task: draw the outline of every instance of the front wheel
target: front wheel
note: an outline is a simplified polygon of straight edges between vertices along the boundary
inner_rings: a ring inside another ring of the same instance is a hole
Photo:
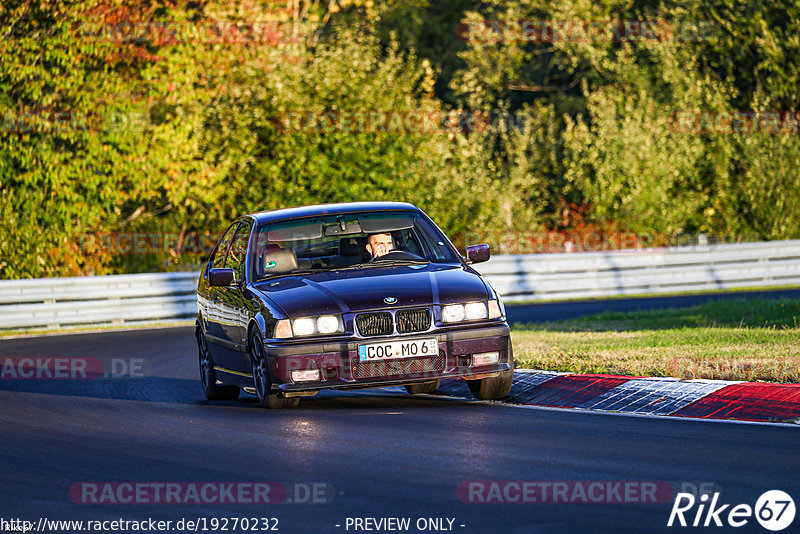
[[[198,327],[196,334],[199,352],[199,362],[201,382],[204,395],[209,400],[234,400],[239,397],[240,389],[236,386],[225,386],[217,385],[217,377],[213,360],[209,352],[207,344],[201,327]]]
[[[262,406],[273,409],[290,408],[296,408],[299,404],[299,397],[289,398],[280,396],[271,392],[271,376],[269,368],[268,360],[264,354],[263,344],[260,336],[258,332],[254,331],[251,337],[250,349],[252,361],[252,372],[256,396]]]
[[[509,395],[513,382],[513,377],[515,365],[513,356],[513,352],[509,343],[509,349],[510,369],[502,372],[499,376],[475,380],[471,380],[467,381],[468,388],[474,397],[481,400],[498,400],[504,398]]]

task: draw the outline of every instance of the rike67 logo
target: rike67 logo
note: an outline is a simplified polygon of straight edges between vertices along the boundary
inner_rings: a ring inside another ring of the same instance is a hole
[[[678,493],[672,507],[667,526],[696,527],[722,526],[741,527],[747,524],[755,517],[756,521],[764,528],[771,531],[782,531],[791,525],[795,517],[796,510],[795,504],[791,496],[780,490],[770,490],[760,495],[753,508],[748,504],[739,504],[735,505],[719,503],[720,492],[716,492],[711,495],[703,494],[698,497],[690,493]]]

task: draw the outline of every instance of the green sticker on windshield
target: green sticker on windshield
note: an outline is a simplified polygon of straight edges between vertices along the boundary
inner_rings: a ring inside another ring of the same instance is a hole
[[[266,262],[265,263],[264,268],[266,269],[270,269],[276,266],[277,264],[277,262],[273,260],[271,260]]]

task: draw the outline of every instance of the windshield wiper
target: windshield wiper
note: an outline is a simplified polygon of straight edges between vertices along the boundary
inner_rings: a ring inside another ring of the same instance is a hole
[[[378,259],[371,262],[363,263],[359,263],[336,269],[334,270],[345,270],[378,267],[382,267],[394,265],[408,265],[427,264],[431,262],[427,260],[394,259]]]
[[[300,275],[311,274],[322,272],[329,269],[299,269],[293,271],[274,274],[275,275],[270,275],[257,279],[258,282],[272,279],[280,277]]]
[[[417,260],[413,259],[381,259],[379,258],[370,263],[371,264],[404,264],[426,264],[431,262],[429,260],[421,259]]]

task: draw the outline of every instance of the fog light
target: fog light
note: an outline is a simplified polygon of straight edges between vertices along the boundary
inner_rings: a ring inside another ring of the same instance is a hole
[[[316,369],[312,370],[297,370],[291,372],[291,378],[293,382],[310,381],[320,381],[320,371]]]
[[[474,367],[486,366],[497,364],[499,360],[499,352],[488,352],[484,353],[473,354],[472,365]]]

